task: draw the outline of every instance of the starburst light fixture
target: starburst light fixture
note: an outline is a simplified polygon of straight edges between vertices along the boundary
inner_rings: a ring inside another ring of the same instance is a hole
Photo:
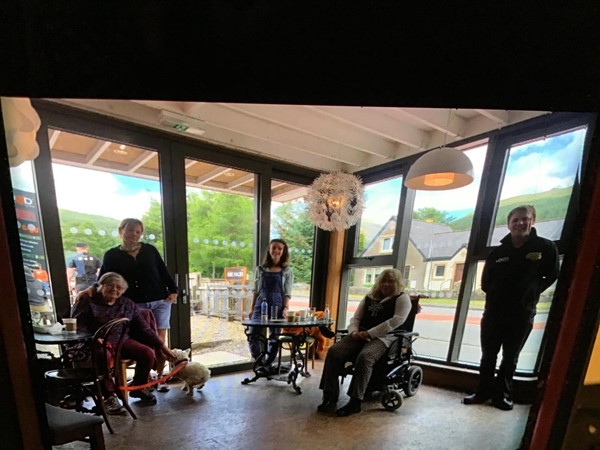
[[[361,217],[364,201],[364,187],[359,177],[345,172],[337,171],[320,175],[309,188],[306,199],[309,206],[309,218],[315,226],[328,231],[347,229],[356,224]]]

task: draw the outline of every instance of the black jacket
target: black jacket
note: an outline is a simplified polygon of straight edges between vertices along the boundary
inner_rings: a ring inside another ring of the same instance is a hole
[[[500,311],[505,312],[535,314],[538,301],[542,292],[548,288],[558,278],[559,266],[558,250],[552,241],[538,236],[536,230],[532,228],[528,239],[521,248],[514,248],[509,234],[501,240],[501,245],[493,250],[486,260],[482,276],[481,288],[486,294],[486,301],[485,308],[486,312]]]
[[[115,272],[123,276],[129,285],[128,289],[123,295],[130,298],[136,303],[143,303],[165,299],[169,294],[178,292],[177,286],[168,272],[165,264],[157,250],[153,245],[143,243],[135,259],[126,252],[117,247],[108,250],[104,255],[100,275],[109,272]]]

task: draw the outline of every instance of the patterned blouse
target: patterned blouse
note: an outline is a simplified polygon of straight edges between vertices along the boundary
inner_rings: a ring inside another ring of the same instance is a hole
[[[77,324],[78,330],[93,333],[103,325],[112,320],[118,318],[128,318],[130,321],[130,329],[124,340],[130,339],[130,334],[134,335],[136,340],[153,348],[163,347],[163,342],[153,329],[148,321],[142,316],[140,308],[130,299],[122,296],[112,305],[104,304],[102,296],[97,290],[91,297],[84,293],[72,308],[71,317],[77,318]]]

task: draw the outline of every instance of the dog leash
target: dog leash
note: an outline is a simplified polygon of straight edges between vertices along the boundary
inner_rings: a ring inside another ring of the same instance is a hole
[[[158,379],[154,380],[142,385],[128,386],[119,386],[119,389],[123,391],[131,391],[143,389],[147,388],[160,383],[164,383],[180,371],[187,366],[188,362],[187,360],[183,360],[176,363],[175,367],[167,374]]]

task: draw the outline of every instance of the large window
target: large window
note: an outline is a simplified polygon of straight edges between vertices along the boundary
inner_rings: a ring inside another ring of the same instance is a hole
[[[421,300],[423,312],[416,317],[415,329],[419,331],[421,338],[414,344],[419,355],[438,358],[446,358],[462,278],[455,278],[455,271],[465,262],[475,208],[488,145],[481,145],[464,151],[474,165],[475,181],[468,186],[450,191],[419,191],[415,195],[406,263],[413,267],[407,284],[413,293],[428,297]]]
[[[548,136],[540,137],[524,143],[518,143],[510,147],[508,159],[493,229],[490,238],[492,245],[499,245],[501,239],[507,232],[507,214],[513,207],[523,204],[531,204],[535,206],[537,213],[535,226],[540,235],[556,241],[560,238],[574,184],[580,171],[586,128],[582,127]]]
[[[421,335],[414,345],[418,357],[461,366],[477,366],[480,358],[479,325],[486,297],[479,285],[485,258],[507,233],[506,215],[514,206],[533,203],[537,210],[536,228],[540,236],[556,241],[560,250],[566,248],[565,241],[572,222],[570,207],[573,195],[578,195],[577,189],[585,156],[584,143],[589,141],[586,125],[591,116],[572,114],[554,114],[493,133],[474,142],[458,145],[473,163],[475,179],[471,185],[449,191],[408,191],[405,203],[401,202],[399,214],[389,223],[375,232],[372,246],[360,247],[360,239],[349,232],[354,257],[346,260],[346,276],[348,303],[344,312],[348,315],[358,290],[371,286],[380,267],[402,267],[407,291],[414,295],[421,295],[422,310],[416,317],[414,328]],[[533,330],[523,350],[517,370],[522,373],[535,373],[554,289],[550,287],[541,297]],[[408,166],[399,161],[396,170],[390,166],[379,175],[384,179],[406,173]],[[469,307],[457,309],[461,301]],[[398,247],[387,253],[389,247]],[[379,252],[369,253],[375,247]]]
[[[398,177],[367,185],[364,190],[366,199],[362,217],[360,222],[357,226],[357,243],[355,247],[355,257],[367,257],[379,254],[391,252],[402,185],[402,177]]]
[[[289,246],[290,256],[290,262],[294,275],[294,281],[290,306],[291,311],[308,308],[311,289],[313,261],[315,226],[309,221],[308,207],[303,197],[306,191],[305,187],[282,182],[274,180],[275,187],[272,192],[271,237],[284,239]]]

